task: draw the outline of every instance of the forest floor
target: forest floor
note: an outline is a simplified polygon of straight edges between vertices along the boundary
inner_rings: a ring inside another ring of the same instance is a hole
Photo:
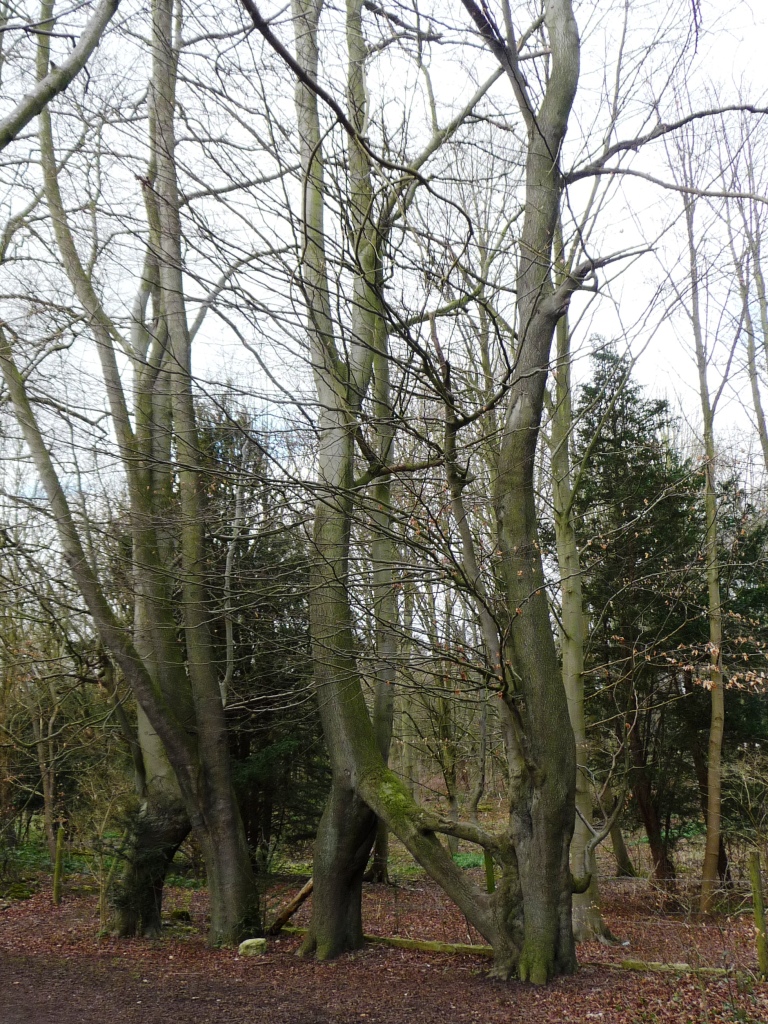
[[[233,949],[209,950],[205,944],[206,892],[168,888],[163,938],[156,940],[120,940],[99,935],[98,896],[72,878],[59,908],[54,907],[46,879],[29,899],[0,901],[0,1024],[246,1024],[477,1024],[566,1024],[593,1021],[605,1024],[692,1024],[729,1021],[768,1024],[768,985],[755,983],[754,929],[748,914],[734,914],[703,923],[687,913],[684,904],[657,893],[646,881],[605,879],[605,914],[612,931],[630,945],[612,949],[592,942],[579,946],[579,972],[543,988],[489,980],[487,958],[410,951],[375,945],[325,964],[294,956],[300,940],[293,935],[270,940],[266,955],[241,959]],[[368,933],[464,943],[483,942],[432,882],[420,876],[389,886],[365,886],[365,928]],[[727,977],[690,973],[669,974],[631,971],[618,966],[625,958],[730,969]],[[284,879],[270,890],[269,901],[272,908],[297,891],[303,880]],[[306,904],[293,924],[306,923],[310,907]]]

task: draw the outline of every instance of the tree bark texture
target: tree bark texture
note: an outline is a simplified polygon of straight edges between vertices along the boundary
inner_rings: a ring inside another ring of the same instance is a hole
[[[209,938],[212,943],[234,942],[260,928],[258,895],[245,836],[230,779],[226,726],[208,630],[203,568],[205,556],[198,451],[191,387],[189,333],[187,329],[181,266],[181,229],[174,152],[176,50],[174,46],[172,2],[159,0],[153,5],[152,78],[150,93],[150,135],[152,158],[145,191],[149,228],[149,243],[134,321],[136,347],[126,345],[105,311],[77,251],[60,195],[49,111],[40,114],[40,147],[46,197],[63,263],[95,339],[128,486],[132,519],[134,575],[139,613],[135,637],[117,619],[86,556],[69,505],[44,442],[6,335],[0,331],[0,362],[19,423],[48,496],[65,556],[105,647],[113,654],[171,765],[188,820],[204,850],[211,898],[212,917]],[[160,870],[183,827],[176,797],[163,792],[154,804],[149,800],[136,837],[145,836],[153,851],[150,870],[140,842],[133,850],[142,869],[126,880],[151,927]],[[115,353],[115,341],[137,352],[135,417],[132,423]],[[179,522],[175,526],[169,512],[173,476],[169,461],[172,434],[179,459]],[[181,601],[178,609],[184,633],[186,661],[179,644],[173,593],[177,542],[181,558]],[[40,35],[38,45],[38,78],[48,70],[48,35]],[[154,304],[156,330],[145,327],[143,312],[150,298]],[[46,0],[41,21],[51,23],[52,4]],[[138,885],[147,885],[141,898],[135,893]]]
[[[552,976],[576,969],[571,917],[571,878],[568,853],[573,830],[576,775],[575,743],[549,616],[538,534],[534,493],[534,467],[553,337],[578,281],[570,277],[556,289],[552,279],[552,252],[562,192],[559,158],[578,81],[580,44],[570,0],[553,0],[545,7],[545,22],[552,52],[549,78],[540,108],[535,111],[513,47],[489,39],[480,9],[464,1],[505,68],[527,128],[524,217],[517,276],[517,320],[518,344],[502,430],[494,502],[502,570],[510,618],[505,654],[513,667],[514,681],[505,694],[505,703],[519,724],[520,742],[510,801],[510,835],[515,848],[524,907],[524,939],[517,968],[521,979],[544,983]]]
[[[584,700],[584,666],[585,622],[580,555],[573,520],[573,492],[570,447],[573,424],[570,381],[571,377],[570,341],[567,318],[563,316],[557,327],[557,361],[551,424],[551,452],[554,514],[558,563],[561,580],[561,632],[560,639],[563,683],[568,703],[568,710],[576,747],[576,807],[578,811],[570,851],[571,870],[575,876],[590,875],[589,885],[585,892],[574,893],[572,906],[574,936],[578,942],[613,938],[602,917],[595,851],[588,853],[588,846],[592,837],[588,824],[592,819],[593,799],[587,764],[588,754]]]
[[[710,397],[707,378],[707,355],[700,309],[699,283],[694,226],[695,202],[689,198],[685,205],[685,217],[688,240],[691,288],[691,322],[694,339],[703,425],[705,466],[705,510],[706,532],[704,544],[706,561],[710,663],[709,682],[711,709],[707,765],[707,792],[706,835],[700,904],[700,913],[709,914],[713,909],[717,885],[721,840],[721,826],[722,750],[725,722],[724,690],[722,664],[722,613],[718,543],[718,523],[716,481],[716,459],[714,429],[714,409]]]
[[[540,110],[533,112],[519,78],[512,77],[528,131],[525,214],[518,279],[518,350],[504,429],[495,504],[511,624],[504,651],[516,684],[504,693],[511,733],[517,731],[509,837],[490,837],[475,826],[432,816],[416,807],[406,787],[387,769],[363,696],[356,660],[348,586],[348,573],[355,435],[360,404],[369,384],[382,321],[378,292],[381,258],[374,217],[368,151],[355,135],[349,138],[350,218],[356,225],[354,291],[350,335],[342,356],[334,335],[325,254],[322,142],[316,95],[305,82],[318,79],[317,29],[321,5],[315,0],[293,0],[297,61],[304,74],[295,87],[304,183],[302,286],[308,311],[308,334],[319,409],[318,505],[316,510],[310,612],[317,693],[335,781],[318,839],[312,924],[305,947],[326,957],[361,940],[358,882],[363,850],[374,837],[369,808],[393,830],[495,948],[495,973],[539,982],[575,968],[568,852],[574,818],[575,756],[573,737],[550,623],[537,536],[533,489],[533,466],[553,334],[578,280],[571,278],[555,292],[550,273],[552,241],[562,187],[557,161],[578,79],[578,36],[569,1],[555,0],[547,8],[546,21],[553,52],[551,77]],[[466,881],[438,837],[439,833],[489,846],[502,869],[500,884],[492,895]],[[362,132],[365,107],[360,0],[350,0],[347,9],[349,122]]]

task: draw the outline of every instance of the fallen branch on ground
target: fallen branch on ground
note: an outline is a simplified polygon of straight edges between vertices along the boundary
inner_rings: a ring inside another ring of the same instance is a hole
[[[274,936],[279,934],[281,930],[285,929],[286,924],[311,894],[313,890],[313,878],[310,878],[295,897],[282,907],[272,923],[265,932],[266,936]]]
[[[364,940],[369,943],[385,945],[410,950],[458,955],[474,955],[488,957],[493,957],[493,947],[485,945],[475,945],[364,934]],[[666,963],[626,959],[617,963],[579,960],[580,964],[605,968],[657,973],[684,973],[703,976],[723,977],[735,974],[733,969],[706,967],[694,967],[686,963]],[[303,935],[307,933],[307,928],[285,927],[281,930],[288,935]]]
[[[441,942],[432,940],[425,940],[364,934],[363,938],[365,942],[418,951],[450,954],[493,956],[493,950],[491,946]],[[306,935],[307,928],[285,927],[281,930],[288,935]]]

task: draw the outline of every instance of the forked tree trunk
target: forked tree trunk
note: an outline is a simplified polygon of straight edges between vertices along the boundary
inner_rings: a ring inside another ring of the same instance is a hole
[[[174,434],[177,448],[181,524],[179,532],[182,575],[181,598],[188,670],[194,702],[201,776],[198,788],[198,807],[190,822],[204,853],[211,904],[211,941],[222,944],[235,942],[245,934],[261,927],[258,893],[242,821],[231,780],[227,730],[209,627],[210,615],[206,600],[204,519],[199,445],[192,393],[191,342],[186,316],[179,195],[175,158],[175,94],[178,53],[174,40],[174,0],[153,0],[153,65],[151,103],[155,134],[159,233],[158,265],[161,307],[168,333],[170,357],[168,365]]]
[[[173,768],[190,822],[205,854],[212,900],[211,942],[230,943],[260,927],[257,889],[230,779],[225,720],[211,650],[202,568],[204,563],[203,526],[190,368],[190,341],[185,319],[178,192],[174,164],[174,134],[176,55],[173,42],[171,1],[157,0],[153,7],[153,76],[150,108],[151,138],[156,170],[157,218],[149,217],[156,258],[157,329],[155,362],[149,361],[147,369],[158,371],[167,357],[174,428],[180,464],[179,482],[182,528],[179,539],[183,579],[181,608],[188,660],[188,683],[168,689],[178,656],[167,660],[162,642],[157,649],[156,672],[145,662],[126,629],[118,622],[88,561],[63,488],[43,439],[7,338],[0,330],[0,362],[20,425],[49,499],[65,556],[106,649],[110,650],[163,745]],[[63,263],[94,334],[129,489],[139,563],[151,573],[158,562],[157,518],[148,466],[138,456],[142,449],[129,415],[114,347],[116,328],[103,309],[70,232],[59,188],[50,117],[46,109],[40,116],[40,148],[46,195]],[[174,626],[165,601],[157,599],[150,584],[147,595],[155,639],[167,640]],[[45,76],[49,61],[49,35],[42,32],[38,40],[38,78]],[[191,697],[194,729],[184,708],[179,707],[178,691]],[[52,5],[45,0],[41,22],[51,24]]]
[[[518,681],[505,693],[505,703],[519,724],[520,739],[510,805],[511,838],[516,852],[524,909],[524,936],[517,966],[519,977],[541,983],[554,975],[574,971],[576,963],[571,918],[572,877],[569,866],[569,847],[573,831],[576,764],[574,738],[551,626],[538,536],[534,489],[535,458],[553,338],[558,320],[566,313],[569,299],[585,272],[576,270],[556,289],[551,278],[554,235],[560,211],[561,182],[558,161],[579,77],[579,39],[570,0],[554,0],[545,7],[545,20],[552,52],[549,81],[540,108],[535,111],[514,51],[488,35],[476,6],[465,3],[507,71],[527,128],[525,207],[516,285],[518,345],[501,438],[494,506],[510,622],[507,651]]]
[[[553,0],[545,15],[552,48],[551,75],[542,107],[534,112],[514,54],[506,53],[507,66],[528,130],[527,192],[517,293],[519,350],[502,440],[495,504],[511,626],[504,656],[511,661],[520,684],[504,693],[515,774],[511,793],[509,838],[488,836],[475,826],[440,820],[417,808],[402,783],[385,768],[363,697],[357,671],[347,583],[354,437],[358,405],[368,385],[367,353],[374,351],[373,338],[353,331],[352,356],[340,374],[330,309],[324,247],[322,150],[316,96],[301,80],[296,88],[304,174],[304,283],[320,412],[319,499],[315,522],[315,554],[310,608],[318,698],[335,781],[319,838],[312,925],[305,947],[328,955],[358,940],[358,911],[350,913],[350,900],[358,901],[356,854],[372,838],[360,800],[385,821],[495,948],[495,974],[539,982],[576,968],[571,919],[572,880],[568,860],[574,813],[575,767],[574,741],[551,629],[537,534],[533,484],[534,458],[553,331],[581,277],[576,273],[556,292],[550,278],[550,257],[561,189],[557,161],[578,79],[579,41],[569,0]],[[494,894],[482,893],[461,874],[436,836],[438,832],[477,842],[492,851],[502,866],[501,883]],[[317,1],[293,0],[297,57],[302,71],[317,80]],[[366,225],[354,241],[362,272],[355,277],[355,309],[376,307],[376,240],[369,237],[370,214],[366,208]],[[348,142],[353,202],[365,189],[368,156],[355,137]],[[347,7],[350,57],[354,49],[350,31],[359,33],[360,3],[354,0]],[[361,132],[365,103],[352,88],[351,118]],[[362,61],[350,60],[351,78],[362,70]],[[350,830],[345,841],[338,831],[342,824]],[[346,872],[341,869],[341,854],[349,858]]]

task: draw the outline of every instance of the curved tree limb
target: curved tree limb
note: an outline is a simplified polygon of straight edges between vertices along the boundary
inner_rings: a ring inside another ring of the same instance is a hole
[[[107,25],[117,10],[120,0],[103,0],[86,26],[78,42],[61,66],[52,66],[48,74],[37,82],[33,88],[24,96],[9,115],[0,122],[0,152],[12,142],[33,118],[39,114],[54,97],[63,92],[82,69],[97,46]]]

